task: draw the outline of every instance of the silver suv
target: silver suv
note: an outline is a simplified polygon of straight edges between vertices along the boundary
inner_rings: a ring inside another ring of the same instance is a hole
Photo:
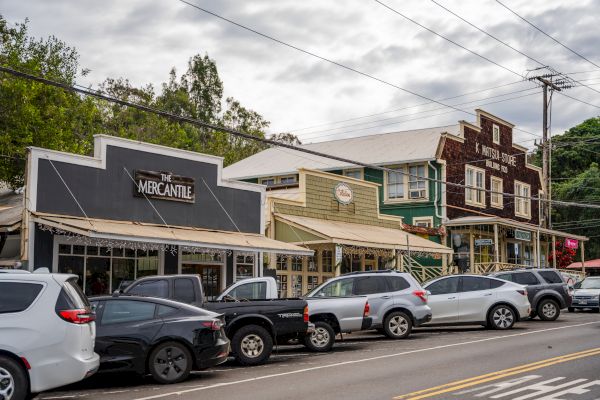
[[[349,273],[330,279],[309,293],[306,297],[320,297],[366,295],[370,306],[370,315],[372,319],[372,327],[378,330],[393,339],[400,339],[408,337],[413,327],[418,326],[431,320],[432,316],[431,310],[427,303],[427,293],[410,274],[396,271],[371,271]]]

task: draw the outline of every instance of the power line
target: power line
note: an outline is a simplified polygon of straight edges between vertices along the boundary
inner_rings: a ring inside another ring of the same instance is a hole
[[[399,173],[411,177],[438,183],[448,186],[458,187],[483,192],[498,194],[508,197],[526,199],[541,202],[550,202],[560,205],[588,208],[600,209],[600,205],[552,200],[547,200],[537,197],[516,195],[512,193],[496,192],[489,189],[475,187],[443,180],[420,176],[393,169],[320,152],[252,135],[238,130],[188,117],[178,115],[152,107],[131,102],[109,96],[97,91],[89,90],[26,73],[0,65],[0,71],[17,77],[53,86],[64,90],[98,98],[110,102],[158,115],[181,123],[187,123],[218,132],[224,132],[231,135],[277,147],[286,148],[300,152],[353,165],[370,168],[386,172]]]
[[[509,7],[500,1],[496,0],[496,2],[502,6],[523,21],[531,26],[538,31],[554,41],[555,42],[571,52],[591,64],[600,69],[600,66],[587,58],[576,51],[572,49],[553,37],[531,22],[525,18],[520,15]]]
[[[480,58],[520,77],[523,78],[525,77],[521,74],[482,55],[468,48],[425,26],[388,5],[384,3],[379,0],[373,0],[384,7],[416,25],[443,39]]]

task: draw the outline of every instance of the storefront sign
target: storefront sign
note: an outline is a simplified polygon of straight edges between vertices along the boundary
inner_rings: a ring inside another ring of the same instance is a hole
[[[527,241],[531,241],[531,232],[527,231],[524,231],[516,229],[514,231],[514,238],[518,240]]]
[[[508,172],[508,166],[516,167],[516,156],[505,153],[498,150],[494,148],[486,146],[476,142],[475,145],[476,153],[491,158],[485,161],[486,167],[506,173]],[[502,166],[500,163],[507,164]]]
[[[176,175],[169,172],[157,172],[153,171],[135,170],[135,181],[134,194],[139,197],[146,197],[156,199],[168,200],[192,203],[195,201],[194,182],[193,178]]]
[[[348,184],[339,182],[334,189],[334,195],[338,202],[342,204],[348,204],[352,203],[353,199],[353,193],[352,189]]]
[[[491,239],[475,239],[475,246],[489,246],[493,245],[493,240]]]
[[[566,238],[565,241],[564,246],[567,248],[574,249],[578,249],[578,241],[579,240],[575,239]]]

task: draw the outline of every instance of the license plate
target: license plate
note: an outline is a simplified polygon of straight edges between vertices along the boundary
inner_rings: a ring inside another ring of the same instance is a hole
[[[587,300],[581,300],[580,299],[579,304],[584,305],[585,305],[587,304]]]

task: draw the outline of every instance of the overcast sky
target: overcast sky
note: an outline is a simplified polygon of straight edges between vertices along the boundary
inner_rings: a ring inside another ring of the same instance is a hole
[[[271,122],[270,132],[292,131],[305,142],[452,124],[462,119],[473,120],[471,115],[446,109],[437,104],[406,108],[424,103],[423,99],[268,40],[175,0],[0,0],[0,12],[11,24],[29,18],[30,33],[37,37],[54,35],[78,49],[81,65],[92,72],[78,83],[95,86],[108,77],[126,77],[135,85],[151,83],[157,88],[167,79],[171,66],[183,72],[191,55],[205,52],[216,61],[227,95],[237,98],[244,106],[256,110]],[[513,123],[524,130],[541,134],[542,91],[515,74],[469,53],[417,26],[374,1],[366,0],[325,1],[188,0],[225,17],[271,36],[429,98],[441,99],[507,84],[501,88],[444,101],[471,112],[478,106]],[[570,52],[526,24],[493,0],[464,1],[435,0],[464,18],[535,59],[565,73],[581,72],[572,77],[600,91],[600,69]],[[571,48],[600,66],[600,1],[502,0],[505,4]],[[472,28],[431,1],[419,0],[381,0],[386,4],[431,29],[519,74],[540,66]],[[553,108],[552,133],[558,134],[588,118],[599,115],[599,109],[556,95]],[[600,94],[585,87],[576,87],[566,92],[572,96],[600,106]],[[515,140],[531,148],[534,136],[518,131]],[[524,97],[494,104],[484,104],[518,96]],[[368,118],[354,119],[371,114],[380,114]]]

